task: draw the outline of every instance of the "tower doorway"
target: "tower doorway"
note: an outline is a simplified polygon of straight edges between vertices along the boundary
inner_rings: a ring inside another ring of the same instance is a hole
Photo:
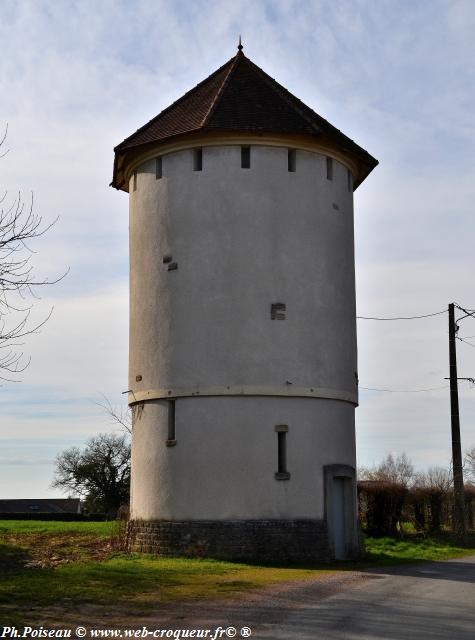
[[[355,484],[355,470],[345,465],[330,465],[325,468],[325,501],[327,528],[330,547],[332,547],[335,559],[344,560],[352,557],[357,553],[358,543],[355,508],[356,503]]]
[[[337,476],[333,478],[333,530],[335,557],[337,559],[344,559],[348,557],[348,546],[349,540],[348,531],[349,519],[348,517],[352,510],[348,502],[348,488],[351,492],[351,480],[348,478]]]

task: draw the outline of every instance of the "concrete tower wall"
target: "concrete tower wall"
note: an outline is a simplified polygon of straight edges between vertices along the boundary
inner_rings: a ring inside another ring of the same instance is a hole
[[[309,398],[204,397],[178,399],[176,403],[176,446],[166,447],[168,410],[167,401],[151,401],[145,404],[140,417],[134,425],[132,519],[158,520],[301,519],[324,519],[324,466],[336,463],[355,466],[354,409],[349,403]],[[278,470],[278,447],[275,425],[287,425],[287,470],[290,475],[289,481],[277,481],[275,475]]]
[[[131,323],[130,328],[130,399],[135,405],[133,440],[131,518],[137,521],[197,522],[247,522],[246,540],[255,522],[304,522],[314,549],[317,536],[325,547],[327,498],[324,469],[336,464],[351,470],[355,466],[354,407],[357,401],[352,175],[342,163],[332,160],[331,179],[327,177],[327,156],[297,149],[295,172],[288,171],[288,148],[251,145],[251,168],[241,168],[241,147],[226,145],[202,148],[202,170],[194,170],[194,149],[187,149],[163,155],[159,179],[155,158],[139,165],[130,182]],[[286,425],[286,475],[278,474],[278,425]],[[271,304],[285,304],[285,319],[271,319]],[[275,535],[285,540],[281,526]],[[174,430],[170,443],[170,420]]]
[[[251,169],[241,169],[240,146],[204,147],[202,171],[193,171],[193,150],[185,150],[162,157],[163,178],[157,180],[154,160],[140,166],[130,188],[131,311],[130,346],[130,387],[139,399],[151,399],[154,395],[177,396],[197,391],[203,394],[211,388],[221,394],[243,388],[244,393],[281,394],[286,392],[356,401],[356,342],[352,189],[348,188],[348,169],[334,160],[332,181],[326,178],[326,158],[320,154],[297,150],[296,172],[287,171],[287,148],[251,147]],[[286,321],[271,320],[271,303],[286,304]],[[166,257],[177,263],[177,270],[169,271]]]

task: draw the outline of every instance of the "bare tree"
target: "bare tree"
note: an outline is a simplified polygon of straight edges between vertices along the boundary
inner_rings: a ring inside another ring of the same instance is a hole
[[[99,434],[87,442],[85,448],[81,450],[77,447],[72,447],[64,451],[57,456],[55,478],[51,486],[82,497],[85,501],[86,510],[90,512],[103,512],[114,517],[121,506],[128,503],[130,479],[130,446],[127,435]]]
[[[401,453],[396,458],[390,453],[378,466],[371,468],[361,468],[358,475],[360,480],[368,480],[389,482],[402,485],[408,487],[411,483],[414,477],[414,468],[412,463],[405,453]]]
[[[475,447],[471,447],[473,448],[465,453],[464,465],[465,469],[465,474],[467,478],[471,483],[475,484]]]
[[[420,528],[425,528],[427,515],[429,519],[429,528],[434,533],[438,533],[441,529],[443,521],[447,521],[447,509],[448,509],[447,499],[451,492],[453,483],[453,479],[451,469],[438,466],[434,466],[429,468],[426,473],[418,473],[415,477],[413,496],[413,503],[415,519]],[[444,511],[446,515],[444,519]]]
[[[42,217],[34,213],[32,193],[27,204],[20,193],[11,199],[6,190],[0,198],[0,370],[3,374],[0,379],[9,380],[24,369],[30,364],[19,350],[23,344],[22,340],[27,336],[38,331],[51,316],[52,309],[41,322],[33,324],[29,321],[32,304],[28,304],[27,299],[37,298],[35,291],[38,287],[56,283],[64,277],[67,272],[53,280],[37,278],[34,274],[31,259],[34,252],[29,246],[30,242],[42,236],[56,223],[57,219],[49,224],[44,224]],[[6,140],[7,127],[0,143],[0,149]],[[0,157],[6,155],[6,150]]]
[[[59,454],[56,459],[56,469],[52,487],[60,488],[71,494],[80,496],[83,500],[86,511],[90,513],[102,512],[112,516],[118,515],[122,518],[128,514],[130,475],[130,461],[131,455],[130,436],[132,432],[132,412],[130,408],[116,408],[105,395],[101,393],[102,401],[95,403],[105,410],[112,421],[120,427],[122,434],[109,434],[101,433],[87,441],[85,448],[72,447]]]
[[[112,405],[111,401],[103,394],[99,394],[102,396],[102,402],[95,403],[106,411],[105,412],[109,415],[110,419],[126,432],[132,435],[132,410],[129,406],[125,409],[122,407],[118,408]]]
[[[435,466],[430,468],[425,472],[417,473],[414,478],[414,486],[417,488],[425,488],[439,491],[444,494],[448,493],[452,488],[453,482],[451,469],[439,466]]]

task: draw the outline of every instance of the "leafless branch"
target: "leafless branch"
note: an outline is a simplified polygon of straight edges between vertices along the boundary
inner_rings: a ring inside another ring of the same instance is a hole
[[[23,353],[14,351],[10,347],[19,346],[18,340],[38,332],[51,316],[53,308],[41,322],[31,325],[30,318],[31,304],[17,303],[18,299],[38,298],[36,291],[39,287],[58,283],[68,274],[69,268],[61,275],[53,279],[36,277],[30,260],[35,253],[29,243],[40,238],[56,224],[58,217],[49,224],[44,223],[42,217],[34,213],[34,198],[32,192],[29,202],[25,202],[20,191],[12,198],[7,198],[9,192],[5,191],[0,200],[0,349],[9,348],[8,353],[0,355],[0,371],[16,374],[26,369],[30,361],[25,362]],[[8,130],[8,124],[0,141],[0,149],[5,142]],[[17,319],[7,325],[7,321],[12,316]],[[11,380],[0,376],[0,379]]]
[[[6,139],[8,131],[8,122],[5,127],[5,131],[1,140],[0,141],[0,148],[1,148]],[[9,151],[9,148],[2,153],[0,154],[0,158],[4,157]]]
[[[97,401],[96,404],[102,408],[103,408],[110,418],[128,433],[131,434],[132,432],[132,418],[130,408],[125,409],[121,408],[118,409],[112,405],[110,401],[105,395],[101,393],[103,400],[102,402]]]
[[[473,448],[465,453],[464,466],[464,472],[466,476],[470,481],[470,482],[475,483],[475,447],[471,447]]]

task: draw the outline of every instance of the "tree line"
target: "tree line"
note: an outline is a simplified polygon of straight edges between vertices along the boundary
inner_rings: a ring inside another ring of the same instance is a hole
[[[398,535],[408,530],[419,532],[438,533],[444,530],[451,530],[454,526],[454,505],[452,469],[434,465],[424,472],[417,472],[410,460],[404,452],[396,457],[389,454],[380,464],[370,468],[362,468],[358,470],[358,505],[360,522],[363,529],[371,535]],[[474,529],[475,495],[475,446],[465,454],[464,464],[465,486],[465,512],[468,528]]]

